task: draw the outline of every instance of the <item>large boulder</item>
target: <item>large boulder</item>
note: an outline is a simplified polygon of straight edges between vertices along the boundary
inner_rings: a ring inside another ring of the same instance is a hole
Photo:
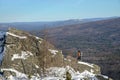
[[[34,75],[36,73],[40,74],[42,72],[39,70],[53,66],[63,66],[63,56],[60,50],[56,50],[53,45],[48,42],[47,41],[32,35],[26,32],[11,28],[6,33],[6,42],[4,58],[3,59],[1,68],[8,69],[14,69],[20,72],[30,75]],[[11,72],[7,72],[9,71],[5,72],[5,75],[7,75],[11,74]]]

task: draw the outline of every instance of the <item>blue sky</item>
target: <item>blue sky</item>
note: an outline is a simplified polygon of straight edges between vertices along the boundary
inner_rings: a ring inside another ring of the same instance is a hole
[[[0,22],[24,22],[41,21],[53,21],[58,20],[75,19],[90,18],[103,17],[120,16],[120,0],[0,0]]]

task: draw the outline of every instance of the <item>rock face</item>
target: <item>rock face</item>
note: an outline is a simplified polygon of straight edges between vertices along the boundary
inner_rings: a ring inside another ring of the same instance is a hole
[[[25,32],[17,30],[12,28],[13,29],[8,29],[10,30],[6,33],[7,35],[6,41],[7,45],[4,47],[6,47],[5,56],[2,63],[2,68],[14,68],[14,69],[19,71],[23,73],[32,75],[38,71],[36,70],[40,70],[43,67],[48,68],[46,67],[57,66],[63,66],[63,56],[61,52],[62,51],[56,50],[56,53],[55,50],[54,46],[49,43],[46,41],[42,39],[31,35]],[[45,66],[42,66],[43,65]]]
[[[45,40],[29,34],[29,33],[22,31],[11,28],[10,28],[8,32],[6,32],[5,49],[4,57],[2,61],[1,68],[1,69],[4,73],[4,76],[11,78],[13,76],[19,77],[20,80],[24,80],[24,79],[20,79],[24,77],[25,79],[26,80],[28,79],[34,80],[39,80],[37,79],[31,79],[31,76],[37,76],[42,77],[49,76],[49,74],[47,73],[54,74],[50,72],[50,71],[54,70],[54,69],[50,67],[57,67],[56,69],[60,69],[61,66],[64,71],[63,72],[65,72],[64,68],[62,67],[71,66],[70,70],[71,69],[73,68],[75,71],[79,71],[81,73],[85,71],[88,71],[94,74],[96,74],[96,76],[98,76],[103,80],[109,80],[100,75],[100,67],[96,65],[83,62],[79,61],[78,61],[74,58],[69,56],[66,58],[64,58],[64,57],[61,50],[57,50],[54,46]],[[49,68],[53,69],[49,71],[49,70]],[[88,80],[91,79],[90,77]],[[62,73],[63,76],[64,73]],[[58,72],[54,73],[55,74]],[[40,77],[39,79],[41,79]],[[47,80],[49,80],[48,78]],[[95,80],[97,80],[96,78]],[[59,73],[58,74],[59,76]]]

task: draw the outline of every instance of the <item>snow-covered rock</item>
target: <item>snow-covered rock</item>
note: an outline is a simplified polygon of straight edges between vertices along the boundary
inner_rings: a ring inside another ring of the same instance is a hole
[[[14,72],[17,78],[27,78],[26,74],[20,72],[16,70],[11,68],[7,69],[8,68],[4,68],[0,70],[5,71],[7,71]]]
[[[49,49],[50,52],[54,55],[55,55],[60,51],[56,50]]]
[[[9,31],[5,33],[6,37],[6,39],[4,40],[6,44],[5,45],[4,53],[3,51],[1,52],[5,55],[3,59],[1,58],[0,58],[2,62],[2,64],[1,68],[7,69],[11,68],[16,70],[22,73],[24,73],[29,76],[33,76],[35,79],[34,74],[38,72],[40,72],[38,73],[43,72],[39,70],[43,70],[41,68],[41,65],[42,67],[44,60],[46,65],[47,63],[47,67],[56,66],[62,66],[63,64],[63,56],[61,52],[59,51],[57,51],[57,55],[56,53],[54,57],[51,56],[53,55],[49,49],[54,50],[55,50],[54,46],[48,42],[42,39],[35,36],[29,34],[29,33],[22,31],[14,29],[10,28],[12,29],[7,30]],[[15,78],[13,74],[12,77],[10,71],[6,70],[4,70],[4,75],[7,76]],[[40,56],[44,56],[45,51],[44,50],[45,46],[43,45],[46,44],[47,46],[45,50],[48,50],[45,56],[46,57],[42,57]],[[0,38],[3,37],[3,34],[1,34]],[[3,42],[2,40],[1,44],[1,46]],[[1,50],[4,49],[0,47]],[[4,56],[1,54],[0,54],[0,55]]]
[[[86,65],[93,68],[94,67],[93,64],[88,63],[86,62],[78,61],[79,65],[80,64]]]
[[[34,56],[33,55],[31,52],[27,51],[21,51],[21,55],[19,54],[13,54],[13,57],[11,59],[12,61],[16,59],[26,59],[30,56]]]
[[[8,32],[5,34],[10,35],[14,37],[16,37],[22,39],[26,39],[28,37],[24,36],[21,36]]]
[[[99,74],[95,74],[86,70],[84,70],[84,71],[80,73],[79,71],[75,71],[72,67],[68,66],[64,67],[52,67],[48,69],[47,68],[48,76],[43,78],[42,80],[65,80],[66,78],[66,72],[69,72],[71,74],[72,78],[72,80],[87,80],[85,79],[90,80],[99,80],[99,78],[97,78],[97,75]],[[103,76],[103,78],[107,79],[109,78],[103,75],[100,76]]]

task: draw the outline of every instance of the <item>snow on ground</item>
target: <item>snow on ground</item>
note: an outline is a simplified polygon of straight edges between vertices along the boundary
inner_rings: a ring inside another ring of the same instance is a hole
[[[9,68],[2,68],[1,71],[7,71],[14,72],[15,73],[17,78],[27,78],[27,75],[16,70],[11,68],[7,69]],[[10,78],[14,78],[11,76],[13,75],[9,76]]]
[[[65,58],[63,59],[68,61],[71,62],[71,59],[68,59]]]
[[[29,76],[16,70],[11,68],[2,68],[1,71],[5,71],[14,72],[15,74],[15,76],[11,75],[8,76],[7,79],[8,80],[41,80],[39,74],[31,75],[31,78],[30,79],[27,77]]]
[[[1,74],[0,76],[0,80],[6,80]]]
[[[47,74],[54,77],[60,77],[61,78],[65,77],[66,72],[68,71],[71,75],[75,75],[76,71],[72,68],[69,66],[65,66],[67,67],[52,67],[46,70],[50,73]]]
[[[40,80],[67,80],[65,78],[55,77],[46,77],[42,79]]]
[[[65,74],[65,70],[66,72],[65,68],[61,67],[62,68],[58,67],[52,67],[46,70],[48,71],[50,76],[63,77]]]
[[[8,76],[7,80],[41,80],[39,75],[37,74],[34,75],[36,76],[32,75],[30,79],[27,77],[29,76],[16,70],[11,68],[4,68],[2,69],[1,70],[1,71],[5,71],[14,72],[15,74],[15,76],[12,75]]]
[[[94,77],[96,75],[86,70],[80,74],[81,76],[86,77]]]
[[[97,78],[95,77],[95,74],[94,74],[86,70],[81,73],[79,71],[76,71],[71,67],[70,66],[66,66],[66,67],[52,67],[48,69],[48,71],[50,76],[45,78],[45,80],[47,80],[46,78],[48,78],[48,80],[49,80],[49,78],[52,78],[53,77],[53,79],[52,80],[59,80],[60,78],[62,78],[62,80],[64,80],[66,75],[65,75],[67,71],[68,71],[71,75],[73,80],[79,80],[84,78],[90,78],[91,80],[97,80]],[[54,78],[57,78],[57,79],[54,79]],[[51,76],[51,77],[50,77]]]
[[[53,55],[56,55],[58,52],[58,50],[48,49]]]
[[[22,39],[26,39],[28,37],[24,36],[21,36],[8,32],[5,34],[9,35]]]
[[[36,39],[41,39],[39,37],[35,36]]]
[[[24,59],[24,60],[28,58],[29,56],[33,56],[33,54],[31,52],[27,51],[21,51],[21,55],[19,54],[14,54],[12,58],[11,59],[12,61],[16,59]]]
[[[86,65],[93,68],[94,67],[93,64],[88,63],[80,61],[77,63],[81,64]]]
[[[79,71],[75,71],[72,67],[68,66],[64,67],[52,67],[47,69],[47,76],[45,77],[40,77],[39,74],[37,74],[31,75],[30,79],[27,77],[29,76],[25,74],[18,71],[14,69],[9,68],[9,69],[4,68],[0,70],[3,71],[8,71],[13,72],[17,75],[15,76],[10,75],[8,78],[10,78],[8,80],[66,80],[65,76],[66,78],[66,73],[67,71],[71,74],[72,78],[72,80],[87,80],[85,79],[90,80],[98,80],[95,73],[94,75],[93,73],[86,70],[81,73]],[[100,76],[102,76],[107,79],[108,79],[108,77],[103,75]]]
[[[40,78],[35,76],[31,76],[31,79],[29,80],[42,80]]]

